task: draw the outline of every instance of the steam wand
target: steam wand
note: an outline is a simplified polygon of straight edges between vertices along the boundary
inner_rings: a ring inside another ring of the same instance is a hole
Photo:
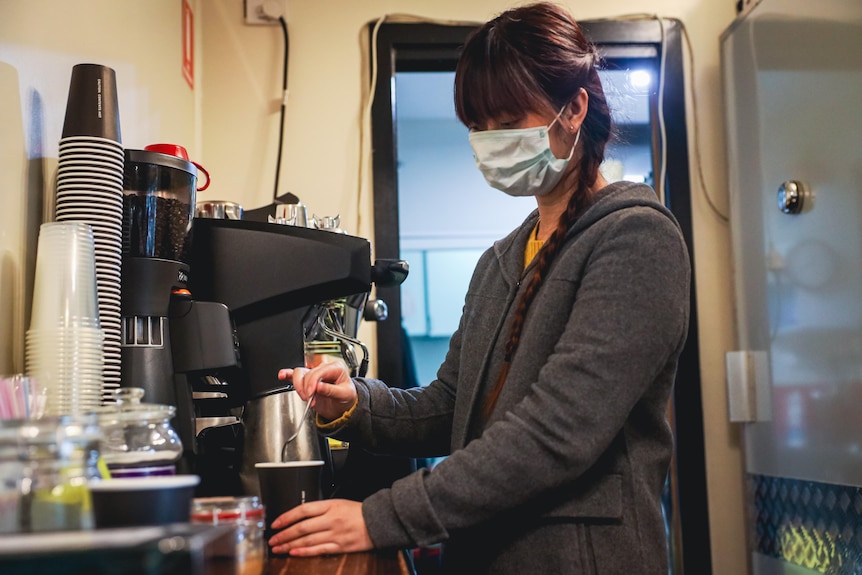
[[[369,360],[369,353],[367,347],[359,340],[346,335],[344,333],[333,330],[326,326],[322,317],[318,319],[318,324],[324,333],[343,342],[347,342],[353,345],[359,346],[362,350],[363,357],[358,367],[357,376],[362,378],[367,372]],[[353,362],[355,365],[355,357]]]

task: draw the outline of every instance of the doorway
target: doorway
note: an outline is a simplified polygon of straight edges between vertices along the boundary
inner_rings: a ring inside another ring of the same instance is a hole
[[[389,304],[389,319],[377,326],[378,377],[391,383],[401,381],[405,363],[415,359],[420,385],[432,381],[458,320],[467,284],[477,258],[486,248],[520,224],[536,203],[529,197],[522,204],[489,189],[474,165],[465,130],[455,119],[452,104],[452,76],[459,48],[473,27],[426,24],[383,24],[371,37],[378,64],[372,113],[373,177],[375,221],[375,247],[378,257],[407,259],[412,267],[409,279],[400,287],[379,289],[377,296]],[[681,23],[674,21],[643,20],[581,22],[606,62],[603,77],[622,134],[618,144],[610,148],[603,170],[610,180],[637,179],[653,186],[680,222],[689,250],[693,254],[683,71]],[[689,338],[680,360],[671,414],[677,443],[668,484],[666,512],[670,545],[671,573],[711,573],[700,385],[695,288],[692,280]],[[638,88],[630,83],[639,79],[651,79]],[[445,158],[445,166],[434,165],[433,157]]]
[[[411,345],[418,382],[431,382],[448,349],[449,339],[457,327],[469,279],[480,255],[494,242],[516,228],[535,207],[535,199],[528,197],[512,198],[491,189],[475,167],[466,129],[456,118],[452,94],[454,71],[396,71],[395,76],[398,204],[400,258],[410,263],[410,280],[401,286],[401,319]],[[650,86],[658,80],[655,72],[643,67],[600,71],[619,136],[610,146],[602,171],[608,181],[627,180],[655,185],[653,174],[650,117]]]

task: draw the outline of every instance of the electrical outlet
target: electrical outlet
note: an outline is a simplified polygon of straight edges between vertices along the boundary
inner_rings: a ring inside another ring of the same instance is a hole
[[[283,14],[282,3],[274,0],[244,0],[243,4],[245,23],[251,25],[278,25],[278,16]]]

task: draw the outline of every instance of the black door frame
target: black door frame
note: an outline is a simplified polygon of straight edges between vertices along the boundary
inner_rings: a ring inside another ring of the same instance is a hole
[[[450,26],[424,23],[382,23],[377,31],[375,44],[374,23],[368,25],[371,49],[376,51],[377,61],[375,96],[371,111],[374,224],[376,258],[399,258],[396,110],[392,89],[395,71],[453,71],[461,45],[474,27],[457,25]],[[666,142],[665,202],[680,223],[694,269],[693,227],[686,119],[682,34],[681,23],[675,20],[647,20],[627,21],[602,20],[580,22],[607,62],[621,64],[638,59],[650,59],[657,70],[664,49],[664,91],[662,102]],[[712,572],[709,531],[696,291],[693,273],[691,285],[691,309],[688,339],[680,358],[674,393],[673,419],[675,430],[675,506],[676,540],[671,542],[676,548],[677,573],[708,575]],[[403,374],[400,287],[377,288],[377,297],[387,302],[390,319],[377,325],[377,375],[395,386]],[[653,144],[661,143],[658,125],[653,125]],[[653,112],[657,111],[659,100],[652,97]],[[656,164],[656,178],[660,172]]]

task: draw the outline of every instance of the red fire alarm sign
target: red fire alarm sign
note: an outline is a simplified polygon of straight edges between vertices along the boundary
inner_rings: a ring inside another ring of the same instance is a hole
[[[187,0],[183,0],[182,9],[182,69],[183,75],[190,87],[194,90],[194,36],[193,13],[191,8]]]

